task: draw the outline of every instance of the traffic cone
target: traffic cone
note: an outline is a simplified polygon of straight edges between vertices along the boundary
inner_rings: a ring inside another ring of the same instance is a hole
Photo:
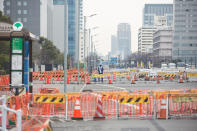
[[[109,84],[112,84],[112,82],[110,78],[109,79]]]
[[[137,81],[137,77],[135,72],[134,79],[136,81]]]
[[[157,80],[157,84],[160,84],[160,77],[158,75]]]
[[[173,82],[173,77],[172,76],[169,78],[171,82],[172,80]]]
[[[128,73],[127,79],[130,80],[130,75]]]
[[[70,118],[73,120],[83,120],[83,118],[81,114],[80,101],[78,96],[76,99],[73,115],[74,116]]]
[[[156,81],[156,77],[154,75],[153,80],[154,81]]]
[[[183,75],[180,75],[179,83],[183,83]]]
[[[134,78],[131,82],[131,84],[136,84]]]
[[[98,98],[97,103],[96,112],[94,118],[93,116],[93,120],[105,120],[104,113],[103,112],[103,108],[102,110],[103,106],[101,105],[103,105],[101,100],[102,99]]]
[[[67,84],[69,84],[69,77],[67,77]]]
[[[49,84],[49,76],[46,76],[46,84]]]
[[[113,81],[115,81],[115,72],[113,76]]]
[[[86,84],[90,84],[90,80],[89,75],[87,75],[87,79]]]

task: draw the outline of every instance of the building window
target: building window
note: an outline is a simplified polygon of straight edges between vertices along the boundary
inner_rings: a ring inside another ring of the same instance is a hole
[[[27,10],[23,10],[23,14],[27,14]]]
[[[25,0],[23,3],[23,6],[27,6],[27,2]]]
[[[10,10],[7,10],[6,13],[8,16],[10,14]]]
[[[27,18],[23,18],[23,22],[27,22]]]
[[[21,10],[18,10],[18,14],[21,14]]]
[[[17,18],[17,21],[21,21],[21,18]]]
[[[18,1],[17,4],[19,6],[21,6],[21,1]]]
[[[8,6],[10,6],[10,1],[7,1],[6,4]]]

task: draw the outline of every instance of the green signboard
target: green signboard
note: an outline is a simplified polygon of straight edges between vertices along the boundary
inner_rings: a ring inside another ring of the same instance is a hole
[[[12,38],[12,53],[22,53],[23,45],[23,39],[21,38]]]

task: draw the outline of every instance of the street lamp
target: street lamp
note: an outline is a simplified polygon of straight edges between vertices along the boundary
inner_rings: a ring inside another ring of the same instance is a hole
[[[65,25],[64,30],[64,37],[65,35],[64,40],[64,93],[68,92],[67,91],[67,61],[68,47],[68,9],[67,0],[65,0],[64,3],[64,20],[65,24],[63,25]]]
[[[98,14],[92,14],[88,16],[84,16],[84,73],[85,71],[85,65],[86,61],[85,63],[86,50],[86,30],[87,32],[86,27],[87,18],[90,18],[97,15]],[[87,56],[88,56],[88,55],[87,54]]]

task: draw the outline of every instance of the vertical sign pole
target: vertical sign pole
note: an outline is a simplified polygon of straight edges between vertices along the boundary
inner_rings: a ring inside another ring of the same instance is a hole
[[[26,93],[30,92],[29,91],[29,41],[25,41],[24,44],[24,51],[25,49],[24,56],[24,84],[26,89]]]
[[[32,65],[33,67],[32,62],[32,41],[30,41],[29,46],[29,93],[33,93],[33,91],[32,87],[33,89],[32,84],[32,76],[33,72],[32,74],[33,70],[33,69]]]

